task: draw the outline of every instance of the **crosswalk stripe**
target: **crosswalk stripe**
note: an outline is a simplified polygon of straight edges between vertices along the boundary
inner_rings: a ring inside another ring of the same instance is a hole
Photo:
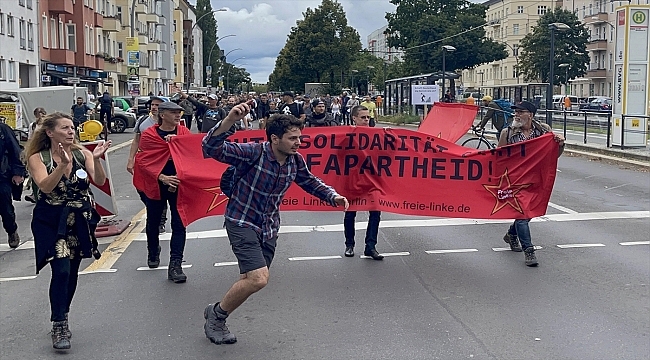
[[[625,246],[642,245],[650,245],[650,241],[637,241],[633,242],[623,242],[619,243],[620,245]]]
[[[313,256],[309,257],[291,257],[287,259],[290,261],[298,261],[317,260],[324,260],[339,259],[343,258],[340,256]]]
[[[503,247],[499,248],[492,248],[492,250],[496,252],[511,251],[510,247]],[[534,246],[532,247],[536,250],[540,250],[544,248],[541,246]]]
[[[570,248],[579,248],[598,247],[604,247],[607,245],[598,243],[586,244],[587,243],[583,244],[569,244],[555,245],[559,248],[565,249]]]
[[[218,262],[214,264],[214,268],[215,267],[229,266],[238,265],[238,262]]]
[[[163,270],[167,270],[168,268],[168,266],[166,265],[164,266],[160,266],[156,268],[150,268],[145,266],[143,267],[139,267],[135,270],[140,271],[148,271]],[[190,268],[193,266],[190,264],[184,264],[186,265],[181,265],[181,268],[186,269],[186,268]]]
[[[424,251],[428,254],[437,254],[456,253],[461,253],[476,252],[480,251],[477,249],[448,249],[444,250],[430,250]]]

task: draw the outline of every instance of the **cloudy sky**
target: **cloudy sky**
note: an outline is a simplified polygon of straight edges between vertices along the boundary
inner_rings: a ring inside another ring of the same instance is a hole
[[[285,44],[292,26],[296,26],[296,21],[303,18],[303,13],[308,7],[313,9],[320,5],[321,0],[211,0],[212,9],[224,8],[228,11],[214,13],[218,24],[218,36],[222,37],[235,33],[235,37],[226,38],[219,42],[219,46],[226,52],[238,48],[243,50],[234,51],[227,57],[230,63],[241,56],[245,58],[236,61],[234,65],[246,68],[254,82],[266,83],[270,74],[273,70],[276,58]],[[339,0],[347,14],[348,24],[358,30],[364,49],[367,45],[367,36],[373,31],[387,24],[385,17],[385,12],[393,12],[396,7],[387,0]],[[190,0],[191,4],[196,4],[196,0]]]

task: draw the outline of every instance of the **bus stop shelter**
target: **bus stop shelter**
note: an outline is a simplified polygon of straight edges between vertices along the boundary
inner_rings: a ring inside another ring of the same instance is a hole
[[[412,114],[416,114],[418,107],[412,104],[411,95],[411,89],[413,85],[434,85],[437,81],[442,79],[442,71],[411,76],[385,80],[385,89],[384,114],[389,115],[400,114],[408,110],[406,109],[412,109]],[[456,72],[445,71],[445,79],[458,79],[461,77]]]

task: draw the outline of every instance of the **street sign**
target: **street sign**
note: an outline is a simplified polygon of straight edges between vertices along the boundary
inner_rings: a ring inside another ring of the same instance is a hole
[[[76,77],[70,77],[72,78],[67,78],[66,81],[69,84],[80,84],[80,78]]]
[[[127,75],[130,76],[139,76],[139,67],[137,66],[128,66],[128,70]]]
[[[51,76],[49,75],[41,75],[41,82],[51,82]]]
[[[438,85],[413,85],[411,93],[412,105],[430,105],[440,100],[440,91]]]
[[[129,51],[127,54],[127,61],[128,59],[127,65],[130,66],[139,66],[140,62],[140,55],[139,51]]]

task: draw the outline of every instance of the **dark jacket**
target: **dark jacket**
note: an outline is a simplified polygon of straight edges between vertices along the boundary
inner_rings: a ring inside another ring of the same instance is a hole
[[[113,107],[113,100],[106,92],[99,100],[100,105],[102,110],[111,110]]]
[[[212,109],[208,106],[202,103],[191,97],[186,98],[196,107],[196,117],[200,124],[199,128],[202,133],[206,133],[220,121],[224,119],[227,115],[223,108]]]
[[[21,149],[12,129],[7,125],[3,123],[0,123],[0,181],[10,181],[13,176],[20,176],[24,177],[26,174],[25,167],[20,159]]]
[[[330,113],[325,112],[325,113],[319,115],[312,113],[306,116],[305,121],[305,126],[310,127],[315,127],[334,126],[339,125],[338,123]]]
[[[256,109],[255,110],[257,115],[257,119],[261,119],[269,116],[270,107],[269,103],[268,99],[266,103],[259,101]]]

